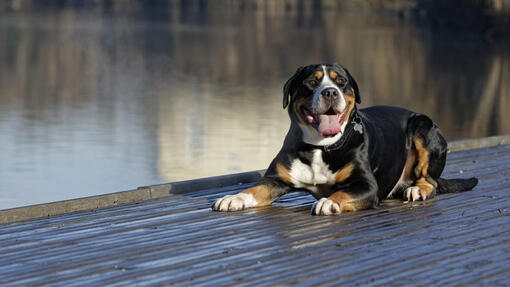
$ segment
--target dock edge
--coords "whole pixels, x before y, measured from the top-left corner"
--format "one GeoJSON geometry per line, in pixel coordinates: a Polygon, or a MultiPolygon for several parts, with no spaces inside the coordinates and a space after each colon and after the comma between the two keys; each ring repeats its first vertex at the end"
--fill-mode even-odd
{"type": "MultiPolygon", "coordinates": [[[[239,184],[250,183],[256,181],[263,176],[264,170],[225,175],[168,183],[148,186],[144,186],[131,190],[81,198],[34,205],[27,206],[3,210],[0,210],[0,224],[12,223],[62,214],[93,210],[101,208],[111,207],[129,203],[139,202],[154,199],[162,198],[177,194],[184,194],[190,191],[207,189],[239,184]]],[[[449,152],[454,152],[491,147],[510,144],[510,135],[504,135],[473,139],[456,140],[449,143],[449,152]]]]}

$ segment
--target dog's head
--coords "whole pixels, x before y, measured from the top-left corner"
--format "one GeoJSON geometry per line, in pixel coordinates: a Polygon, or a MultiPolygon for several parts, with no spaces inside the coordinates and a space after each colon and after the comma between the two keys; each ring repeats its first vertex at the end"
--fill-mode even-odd
{"type": "Polygon", "coordinates": [[[297,122],[303,133],[303,141],[316,145],[329,145],[334,143],[340,139],[349,120],[356,103],[360,103],[360,97],[357,84],[348,71],[339,64],[318,64],[299,68],[296,72],[286,83],[284,87],[283,108],[289,107],[289,113],[291,120],[297,122]]]}

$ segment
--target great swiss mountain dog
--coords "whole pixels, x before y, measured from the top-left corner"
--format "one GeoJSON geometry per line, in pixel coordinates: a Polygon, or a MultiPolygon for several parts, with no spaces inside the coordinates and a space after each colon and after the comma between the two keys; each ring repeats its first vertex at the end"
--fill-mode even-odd
{"type": "Polygon", "coordinates": [[[478,182],[477,178],[447,180],[440,177],[446,162],[447,144],[436,124],[428,117],[399,107],[376,106],[358,110],[356,104],[360,102],[360,93],[356,82],[347,69],[338,64],[318,64],[299,68],[284,86],[283,107],[288,109],[291,125],[281,150],[271,163],[262,179],[252,187],[234,195],[228,195],[216,201],[211,208],[216,211],[235,211],[248,208],[268,205],[286,193],[303,189],[309,192],[317,199],[310,212],[315,215],[335,215],[375,207],[385,198],[401,198],[407,201],[425,200],[439,193],[466,191],[472,189],[478,182]]]}

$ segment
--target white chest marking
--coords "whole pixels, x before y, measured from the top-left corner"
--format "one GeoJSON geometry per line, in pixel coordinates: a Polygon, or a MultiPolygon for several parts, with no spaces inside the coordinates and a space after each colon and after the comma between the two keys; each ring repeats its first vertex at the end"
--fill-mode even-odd
{"type": "Polygon", "coordinates": [[[317,191],[317,185],[324,185],[322,184],[333,185],[335,182],[335,173],[331,172],[327,164],[323,161],[322,156],[322,150],[315,150],[313,153],[313,157],[310,165],[304,164],[300,159],[296,159],[292,162],[290,172],[291,180],[296,188],[305,188],[315,192],[317,191]]]}

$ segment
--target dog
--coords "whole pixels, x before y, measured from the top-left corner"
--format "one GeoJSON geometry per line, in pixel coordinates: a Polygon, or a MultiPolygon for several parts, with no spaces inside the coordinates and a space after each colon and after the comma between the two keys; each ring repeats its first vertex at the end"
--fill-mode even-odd
{"type": "Polygon", "coordinates": [[[306,190],[317,199],[311,210],[312,215],[334,215],[377,207],[380,201],[387,198],[400,198],[406,201],[426,200],[438,193],[457,192],[471,190],[478,182],[477,178],[447,180],[440,177],[446,163],[447,144],[438,127],[428,116],[397,107],[377,106],[361,109],[356,108],[361,101],[358,85],[347,69],[338,63],[310,65],[298,68],[295,74],[285,83],[283,91],[283,108],[288,110],[291,124],[281,149],[270,165],[262,178],[253,186],[234,195],[228,195],[217,200],[211,208],[215,211],[236,211],[248,208],[269,205],[281,196],[292,191],[306,190]]]}

